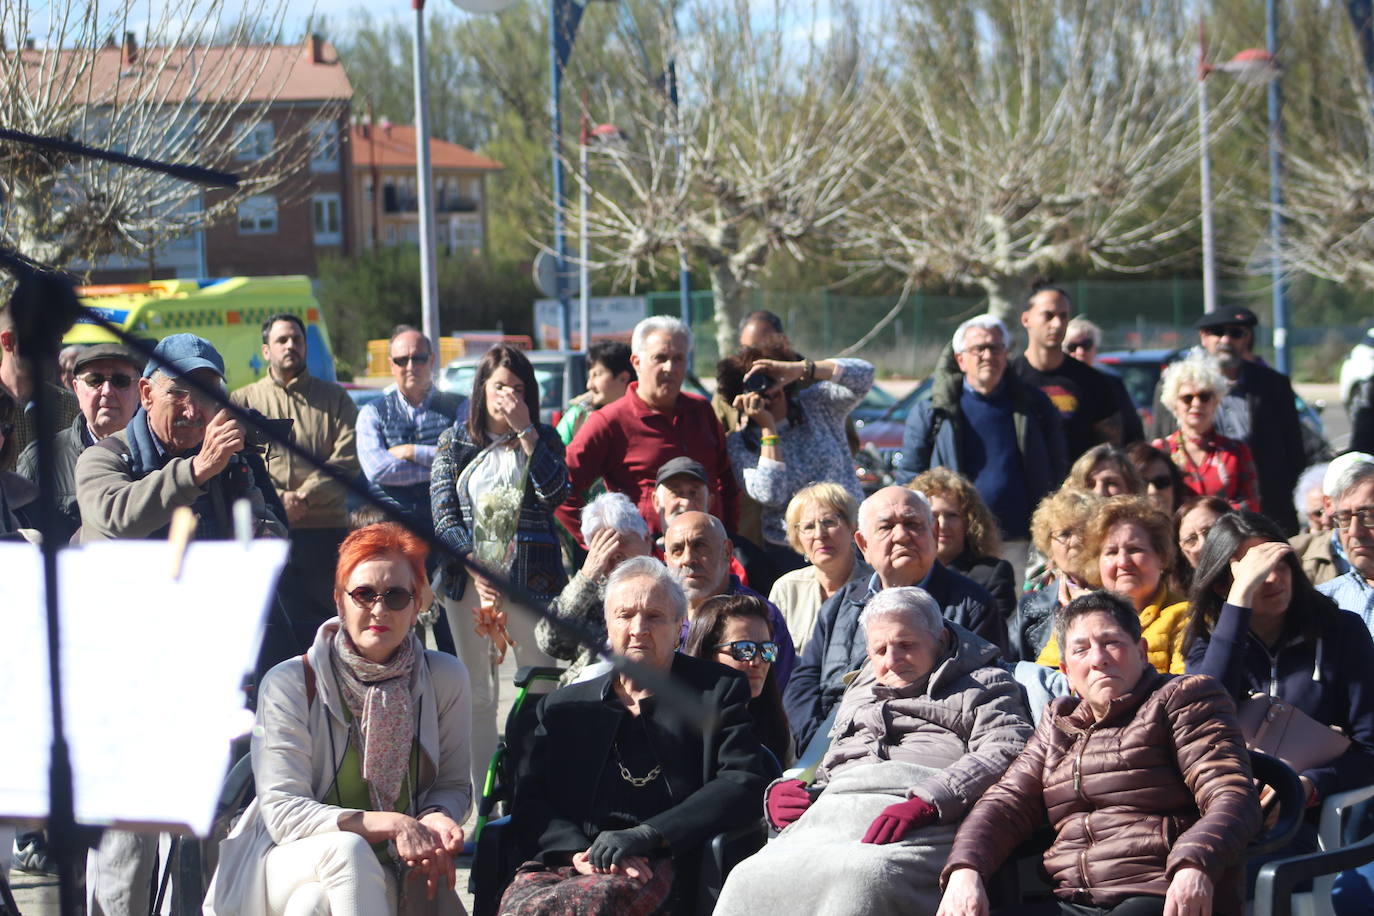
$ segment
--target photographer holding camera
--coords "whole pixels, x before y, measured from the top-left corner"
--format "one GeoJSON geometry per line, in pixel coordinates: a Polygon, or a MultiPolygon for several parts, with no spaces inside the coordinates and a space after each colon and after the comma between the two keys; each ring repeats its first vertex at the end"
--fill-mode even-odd
{"type": "Polygon", "coordinates": [[[839,484],[861,501],[862,497],[845,431],[846,416],[862,401],[874,382],[874,366],[858,359],[788,360],[783,350],[745,348],[717,364],[717,391],[740,413],[740,428],[727,436],[727,448],[735,474],[748,495],[763,506],[764,547],[780,572],[798,568],[805,562],[789,545],[784,514],[791,496],[807,484],[827,481],[839,484]]]}

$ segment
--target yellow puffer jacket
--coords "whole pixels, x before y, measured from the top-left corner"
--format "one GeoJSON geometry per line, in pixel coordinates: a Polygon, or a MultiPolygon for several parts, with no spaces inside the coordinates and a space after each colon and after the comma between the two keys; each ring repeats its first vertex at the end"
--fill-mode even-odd
{"type": "MultiPolygon", "coordinates": [[[[1183,640],[1188,618],[1188,602],[1169,591],[1166,585],[1161,584],[1150,604],[1139,613],[1142,635],[1147,642],[1149,662],[1160,672],[1167,674],[1184,674],[1183,640]]],[[[1039,664],[1057,668],[1061,664],[1056,633],[1050,639],[1037,659],[1039,664]]]]}

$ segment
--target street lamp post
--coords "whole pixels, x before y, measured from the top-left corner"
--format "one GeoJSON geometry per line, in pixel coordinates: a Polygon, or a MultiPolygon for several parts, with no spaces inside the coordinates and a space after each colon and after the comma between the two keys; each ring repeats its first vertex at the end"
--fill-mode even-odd
{"type": "Polygon", "coordinates": [[[584,100],[584,108],[579,139],[579,163],[581,178],[579,251],[580,269],[579,273],[580,303],[581,350],[586,351],[590,348],[590,258],[588,220],[590,188],[589,169],[589,150],[592,144],[611,144],[619,142],[625,138],[618,128],[610,124],[602,124],[589,129],[584,100]]]}
{"type": "Polygon", "coordinates": [[[428,108],[427,73],[424,26],[424,0],[411,0],[415,16],[413,49],[414,54],[415,132],[416,137],[420,268],[422,311],[422,331],[436,348],[440,334],[436,253],[435,245],[436,235],[428,108]]]}
{"type": "Polygon", "coordinates": [[[1272,72],[1267,88],[1268,140],[1268,156],[1270,187],[1270,212],[1269,216],[1271,287],[1273,318],[1273,338],[1277,370],[1286,375],[1290,374],[1290,357],[1287,340],[1289,319],[1285,293],[1285,285],[1282,254],[1282,210],[1283,204],[1281,142],[1282,129],[1280,85],[1278,69],[1274,65],[1277,48],[1277,17],[1276,0],[1266,0],[1266,47],[1272,72]]]}

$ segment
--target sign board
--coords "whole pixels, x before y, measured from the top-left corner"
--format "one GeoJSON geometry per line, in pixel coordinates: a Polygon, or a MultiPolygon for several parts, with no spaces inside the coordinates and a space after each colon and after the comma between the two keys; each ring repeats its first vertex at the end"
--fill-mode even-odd
{"type": "MultiPolygon", "coordinates": [[[[647,299],[641,296],[624,296],[620,297],[591,297],[590,302],[590,334],[593,342],[604,339],[622,340],[628,344],[635,325],[648,315],[647,299]]],[[[556,349],[559,345],[559,302],[554,299],[540,299],[535,302],[534,322],[536,342],[541,348],[556,349]]],[[[570,347],[581,350],[581,331],[574,301],[573,323],[570,332],[570,347]]]]}

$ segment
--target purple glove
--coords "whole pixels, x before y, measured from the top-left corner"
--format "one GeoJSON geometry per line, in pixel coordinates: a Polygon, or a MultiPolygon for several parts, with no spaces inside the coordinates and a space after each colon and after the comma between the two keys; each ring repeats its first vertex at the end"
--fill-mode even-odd
{"type": "Polygon", "coordinates": [[[919,797],[912,797],[905,801],[890,805],[873,821],[862,840],[863,843],[882,845],[893,843],[899,840],[910,831],[935,821],[938,817],[938,813],[934,806],[919,797]]]}
{"type": "Polygon", "coordinates": [[[796,778],[778,782],[771,787],[765,799],[765,807],[769,821],[780,830],[798,819],[809,807],[813,800],[804,783],[796,778]]]}

